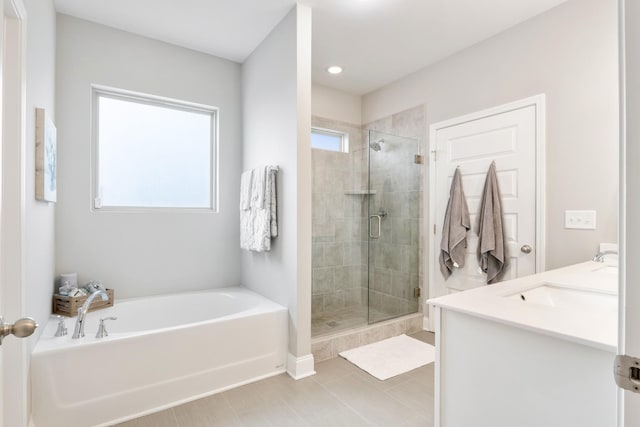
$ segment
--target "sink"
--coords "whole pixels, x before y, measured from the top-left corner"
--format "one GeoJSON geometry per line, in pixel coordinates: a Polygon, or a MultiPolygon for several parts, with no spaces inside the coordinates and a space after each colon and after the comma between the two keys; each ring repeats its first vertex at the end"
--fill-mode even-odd
{"type": "Polygon", "coordinates": [[[593,273],[606,274],[612,274],[617,275],[618,273],[618,267],[614,265],[604,265],[606,266],[599,267],[591,271],[595,272],[593,273]]]}
{"type": "Polygon", "coordinates": [[[514,294],[506,295],[506,298],[517,300],[527,304],[532,304],[564,309],[591,310],[596,309],[599,311],[616,311],[618,307],[618,299],[617,295],[602,292],[569,288],[558,286],[551,284],[545,283],[540,285],[514,294]]]}

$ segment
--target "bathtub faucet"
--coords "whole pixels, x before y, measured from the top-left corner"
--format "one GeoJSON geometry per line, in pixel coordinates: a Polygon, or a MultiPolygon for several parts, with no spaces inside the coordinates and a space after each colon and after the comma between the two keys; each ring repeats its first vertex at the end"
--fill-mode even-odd
{"type": "Polygon", "coordinates": [[[93,301],[97,296],[101,296],[103,301],[107,301],[109,297],[107,293],[103,290],[97,290],[91,294],[79,309],[78,308],[77,318],[73,335],[72,334],[72,339],[78,339],[85,336],[84,332],[85,318],[90,306],[93,301]]]}
{"type": "Polygon", "coordinates": [[[618,252],[613,250],[604,250],[606,251],[599,252],[594,256],[593,261],[603,263],[606,255],[618,255],[618,252]]]}

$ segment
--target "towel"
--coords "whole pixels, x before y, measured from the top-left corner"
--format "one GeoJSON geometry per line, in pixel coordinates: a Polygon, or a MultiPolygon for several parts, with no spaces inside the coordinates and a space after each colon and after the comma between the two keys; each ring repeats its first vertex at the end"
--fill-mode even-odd
{"type": "MultiPolygon", "coordinates": [[[[241,194],[240,219],[240,245],[242,249],[259,252],[271,251],[271,239],[278,235],[277,218],[277,208],[276,177],[279,166],[263,166],[243,173],[243,179],[247,173],[251,173],[248,209],[242,209],[247,205],[242,203],[243,199],[241,194]]],[[[245,190],[241,179],[241,191],[245,190]]]]}
{"type": "Polygon", "coordinates": [[[261,209],[265,207],[265,187],[267,176],[267,166],[254,169],[252,175],[252,184],[250,205],[253,208],[261,209]]]}
{"type": "Polygon", "coordinates": [[[241,178],[240,203],[240,210],[247,210],[250,208],[253,173],[253,169],[242,173],[241,178]]]}
{"type": "Polygon", "coordinates": [[[492,284],[500,281],[504,275],[508,266],[508,258],[506,236],[504,225],[501,197],[497,179],[495,162],[492,162],[486,177],[485,184],[481,200],[477,226],[479,239],[478,241],[477,256],[480,267],[487,275],[487,284],[492,284]]]}
{"type": "Polygon", "coordinates": [[[277,237],[278,233],[277,218],[277,200],[276,183],[276,179],[278,168],[277,166],[270,166],[268,170],[268,176],[265,188],[266,188],[266,199],[269,200],[270,216],[270,228],[271,238],[277,237]]]}
{"type": "Polygon", "coordinates": [[[465,256],[467,245],[466,234],[470,227],[470,222],[468,208],[462,185],[460,170],[456,168],[451,185],[449,201],[445,213],[441,243],[441,251],[439,260],[440,264],[440,270],[446,281],[451,275],[454,268],[462,268],[465,263],[465,256]]]}

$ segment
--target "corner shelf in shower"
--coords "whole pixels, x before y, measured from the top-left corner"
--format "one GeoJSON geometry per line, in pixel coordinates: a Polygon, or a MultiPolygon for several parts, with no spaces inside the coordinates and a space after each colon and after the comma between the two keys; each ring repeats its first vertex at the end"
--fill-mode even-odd
{"type": "Polygon", "coordinates": [[[376,194],[376,190],[347,190],[346,192],[345,190],[345,195],[372,195],[376,194]]]}

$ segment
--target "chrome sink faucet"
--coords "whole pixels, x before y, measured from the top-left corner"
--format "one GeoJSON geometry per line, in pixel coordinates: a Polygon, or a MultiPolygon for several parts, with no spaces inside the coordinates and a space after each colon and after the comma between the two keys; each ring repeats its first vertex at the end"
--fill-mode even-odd
{"type": "Polygon", "coordinates": [[[603,263],[606,255],[618,255],[617,251],[610,250],[606,250],[606,251],[599,252],[594,256],[593,261],[603,263]]]}
{"type": "Polygon", "coordinates": [[[96,297],[99,296],[101,297],[103,301],[107,301],[109,297],[106,291],[102,290],[97,290],[91,294],[79,309],[78,308],[77,318],[73,335],[72,334],[72,339],[78,339],[85,336],[84,331],[85,322],[85,318],[91,304],[96,297]]]}

